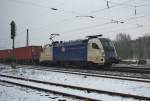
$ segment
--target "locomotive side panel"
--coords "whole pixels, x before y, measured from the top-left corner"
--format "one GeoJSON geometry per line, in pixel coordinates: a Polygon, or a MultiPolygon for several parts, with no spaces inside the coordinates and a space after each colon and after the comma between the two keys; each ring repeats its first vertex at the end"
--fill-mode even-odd
{"type": "Polygon", "coordinates": [[[71,44],[65,45],[65,44],[58,46],[60,45],[55,45],[53,48],[53,52],[54,58],[53,56],[54,61],[87,61],[87,43],[81,43],[77,44],[71,44]]]}

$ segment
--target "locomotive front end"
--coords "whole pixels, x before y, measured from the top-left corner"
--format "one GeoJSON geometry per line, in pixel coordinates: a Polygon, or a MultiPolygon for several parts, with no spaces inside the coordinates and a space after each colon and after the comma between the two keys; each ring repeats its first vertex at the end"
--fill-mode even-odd
{"type": "Polygon", "coordinates": [[[100,38],[101,43],[103,47],[105,55],[105,63],[106,65],[110,64],[110,65],[114,63],[118,63],[119,61],[116,51],[116,50],[112,41],[106,38],[100,38]]]}

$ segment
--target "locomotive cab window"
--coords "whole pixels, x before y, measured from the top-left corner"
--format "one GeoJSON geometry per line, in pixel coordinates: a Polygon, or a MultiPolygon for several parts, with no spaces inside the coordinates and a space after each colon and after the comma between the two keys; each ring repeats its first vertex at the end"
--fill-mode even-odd
{"type": "Polygon", "coordinates": [[[99,49],[98,45],[96,43],[92,43],[92,48],[95,49],[99,49]]]}

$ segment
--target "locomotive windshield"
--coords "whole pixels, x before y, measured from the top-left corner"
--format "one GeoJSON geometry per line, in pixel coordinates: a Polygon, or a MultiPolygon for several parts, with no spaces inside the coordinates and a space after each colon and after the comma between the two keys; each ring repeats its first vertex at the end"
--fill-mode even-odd
{"type": "Polygon", "coordinates": [[[104,38],[100,38],[100,40],[104,49],[105,53],[106,64],[107,63],[115,63],[116,61],[116,57],[117,55],[113,44],[111,40],[104,38]]]}
{"type": "Polygon", "coordinates": [[[99,49],[98,45],[96,43],[92,43],[92,48],[95,49],[99,49]]]}
{"type": "Polygon", "coordinates": [[[103,46],[105,51],[114,51],[114,48],[113,44],[109,39],[101,38],[100,40],[103,46]]]}

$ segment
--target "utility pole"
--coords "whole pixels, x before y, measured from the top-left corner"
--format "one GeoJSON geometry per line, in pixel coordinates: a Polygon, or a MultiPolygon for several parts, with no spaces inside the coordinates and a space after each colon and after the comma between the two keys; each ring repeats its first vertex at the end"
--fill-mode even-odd
{"type": "Polygon", "coordinates": [[[27,29],[27,33],[26,42],[26,46],[29,46],[29,29],[27,29]]]}
{"type": "Polygon", "coordinates": [[[13,50],[12,63],[12,67],[15,68],[15,59],[16,61],[15,56],[15,42],[16,30],[16,26],[14,21],[13,21],[10,23],[11,27],[11,38],[13,42],[12,48],[13,50]]]}

